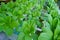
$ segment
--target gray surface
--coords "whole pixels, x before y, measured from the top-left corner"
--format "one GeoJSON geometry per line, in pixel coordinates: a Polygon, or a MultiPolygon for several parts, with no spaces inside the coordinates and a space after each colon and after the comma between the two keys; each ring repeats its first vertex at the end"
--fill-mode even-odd
{"type": "Polygon", "coordinates": [[[13,35],[8,37],[4,32],[0,32],[0,40],[17,40],[17,36],[18,35],[14,34],[13,35]]]}
{"type": "Polygon", "coordinates": [[[17,36],[18,35],[14,34],[8,38],[11,40],[17,40],[17,36]]]}

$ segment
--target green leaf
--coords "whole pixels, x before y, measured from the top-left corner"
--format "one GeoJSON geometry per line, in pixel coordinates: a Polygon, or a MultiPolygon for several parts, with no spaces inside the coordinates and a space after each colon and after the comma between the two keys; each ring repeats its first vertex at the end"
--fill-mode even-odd
{"type": "Polygon", "coordinates": [[[57,26],[54,32],[54,39],[57,39],[58,35],[60,32],[60,25],[57,24],[57,26]]]}
{"type": "Polygon", "coordinates": [[[32,38],[30,36],[26,35],[25,38],[25,40],[32,40],[32,38]]]}
{"type": "Polygon", "coordinates": [[[3,31],[9,36],[13,34],[13,30],[10,28],[6,26],[6,27],[3,28],[3,31]]]}
{"type": "Polygon", "coordinates": [[[33,40],[38,40],[38,35],[34,33],[32,35],[33,40]]]}
{"type": "Polygon", "coordinates": [[[17,40],[26,40],[24,39],[25,35],[25,34],[21,32],[18,36],[17,40]]]}
{"type": "Polygon", "coordinates": [[[50,36],[46,33],[41,33],[39,37],[38,36],[38,40],[52,40],[48,37],[50,36]]]}

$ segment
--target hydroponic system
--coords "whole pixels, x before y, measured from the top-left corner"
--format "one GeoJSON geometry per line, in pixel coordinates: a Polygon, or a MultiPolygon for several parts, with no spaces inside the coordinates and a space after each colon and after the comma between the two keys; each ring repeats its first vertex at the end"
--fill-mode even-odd
{"type": "Polygon", "coordinates": [[[57,7],[57,3],[54,1],[58,1],[56,0],[17,0],[13,2],[12,0],[10,2],[4,3],[6,2],[1,2],[0,9],[0,32],[4,32],[7,36],[11,36],[12,34],[16,34],[17,35],[17,39],[14,40],[60,40],[60,13],[59,10],[60,12],[58,5],[57,7]]]}

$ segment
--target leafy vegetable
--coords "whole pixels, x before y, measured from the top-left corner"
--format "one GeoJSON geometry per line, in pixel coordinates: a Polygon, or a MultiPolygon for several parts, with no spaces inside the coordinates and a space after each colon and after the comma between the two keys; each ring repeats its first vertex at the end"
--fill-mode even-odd
{"type": "Polygon", "coordinates": [[[60,16],[59,9],[57,5],[54,0],[16,0],[14,3],[12,0],[6,4],[2,2],[0,8],[0,32],[4,31],[2,32],[4,32],[9,36],[13,34],[15,30],[16,31],[18,32],[17,36],[18,34],[17,40],[60,40],[60,16]]]}

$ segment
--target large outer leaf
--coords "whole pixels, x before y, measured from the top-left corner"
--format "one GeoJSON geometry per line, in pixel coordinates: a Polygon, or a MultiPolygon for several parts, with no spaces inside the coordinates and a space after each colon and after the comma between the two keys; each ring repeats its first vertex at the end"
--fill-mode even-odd
{"type": "Polygon", "coordinates": [[[39,37],[38,36],[38,40],[52,40],[48,37],[50,36],[46,33],[41,33],[39,37]]]}
{"type": "Polygon", "coordinates": [[[51,31],[49,23],[45,21],[44,23],[44,27],[42,27],[42,31],[43,31],[40,35],[38,39],[39,40],[45,40],[43,39],[47,40],[51,40],[53,35],[52,31],[51,31]]]}
{"type": "Polygon", "coordinates": [[[56,40],[58,36],[58,35],[60,32],[60,25],[57,24],[57,26],[54,32],[54,39],[56,40]]]}

